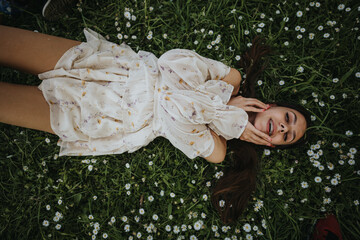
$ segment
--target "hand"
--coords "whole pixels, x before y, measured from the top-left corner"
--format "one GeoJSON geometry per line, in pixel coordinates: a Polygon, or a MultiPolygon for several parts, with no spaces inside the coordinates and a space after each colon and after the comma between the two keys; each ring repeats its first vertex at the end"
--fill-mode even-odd
{"type": "Polygon", "coordinates": [[[253,143],[259,145],[265,145],[271,147],[275,147],[271,143],[272,140],[271,137],[255,128],[250,122],[248,122],[245,128],[245,129],[240,137],[240,141],[241,140],[253,143]]]}
{"type": "Polygon", "coordinates": [[[227,105],[232,105],[241,108],[246,111],[249,112],[262,112],[270,108],[270,105],[264,103],[254,98],[247,98],[240,96],[235,97],[231,98],[227,105]]]}

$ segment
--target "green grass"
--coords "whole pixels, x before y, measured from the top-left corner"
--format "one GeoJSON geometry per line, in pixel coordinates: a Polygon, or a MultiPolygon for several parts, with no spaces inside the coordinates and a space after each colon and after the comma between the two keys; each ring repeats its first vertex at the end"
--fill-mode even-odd
{"type": "MultiPolygon", "coordinates": [[[[296,149],[280,151],[271,149],[267,156],[262,148],[258,149],[262,170],[258,177],[258,188],[242,218],[226,230],[208,200],[204,201],[203,194],[210,198],[211,187],[206,184],[216,182],[215,174],[225,169],[229,162],[218,165],[208,163],[202,159],[189,160],[165,139],[158,139],[135,153],[94,157],[58,157],[57,137],[42,132],[0,124],[0,164],[2,171],[0,177],[0,235],[2,239],[92,239],[95,222],[100,225],[96,238],[101,240],[106,232],[109,239],[137,239],[137,234],[141,232],[141,239],[146,239],[149,235],[156,239],[176,239],[181,236],[188,240],[193,235],[200,239],[244,239],[249,234],[255,239],[305,239],[315,221],[328,213],[334,213],[338,217],[345,239],[358,239],[360,235],[359,205],[354,203],[360,199],[360,188],[359,153],[349,155],[349,151],[360,150],[359,127],[360,112],[359,103],[360,78],[359,53],[359,3],[355,1],[321,1],[321,7],[310,6],[311,1],[278,1],[232,1],[228,0],[210,1],[115,1],[84,1],[79,6],[81,13],[75,5],[64,18],[57,22],[45,21],[40,14],[42,5],[30,3],[26,10],[18,16],[3,17],[3,24],[83,41],[82,28],[88,27],[108,37],[110,41],[119,43],[118,34],[128,35],[126,42],[136,51],[140,49],[150,51],[159,56],[166,51],[175,48],[195,49],[201,55],[235,66],[235,58],[248,48],[247,44],[257,35],[262,36],[276,50],[265,73],[261,78],[263,84],[257,87],[258,98],[265,102],[277,101],[303,103],[315,117],[308,145],[296,149]],[[317,161],[325,168],[313,167],[314,161],[306,153],[312,146],[315,152],[323,150],[317,161]],[[132,27],[127,28],[124,13],[126,6],[137,19],[130,22],[132,27]],[[258,228],[264,235],[260,237],[254,229],[248,233],[243,230],[245,223],[258,228]],[[200,220],[204,221],[201,230],[194,230],[194,223],[200,220]],[[221,34],[221,42],[208,49],[208,45],[217,38],[221,34]],[[349,12],[338,9],[340,2],[351,8],[349,12]],[[263,201],[259,211],[253,210],[258,199],[263,201]],[[188,226],[186,231],[174,232],[174,227],[188,226]],[[57,223],[53,220],[57,211],[63,216],[57,223]],[[296,25],[306,29],[304,33],[295,30],[296,25]],[[337,176],[339,181],[336,186],[330,183],[337,176]],[[301,188],[301,182],[308,182],[308,188],[301,188]],[[337,21],[334,26],[327,25],[327,21],[337,21]],[[324,198],[331,198],[330,204],[324,204],[324,198]],[[309,33],[315,33],[314,40],[309,40],[309,33]],[[314,181],[317,176],[322,178],[321,184],[314,181]],[[126,224],[130,226],[130,232],[123,231],[126,224]],[[92,164],[83,163],[87,159],[94,159],[92,164]],[[153,38],[147,39],[149,31],[153,31],[153,38]],[[61,230],[55,230],[55,224],[61,224],[61,230]],[[297,11],[302,11],[302,17],[296,17],[297,11]],[[43,220],[49,221],[49,226],[43,226],[43,220]],[[325,187],[331,187],[331,192],[325,192],[325,187]],[[127,222],[121,221],[123,216],[127,216],[127,222]],[[154,229],[146,229],[152,222],[154,229]],[[141,215],[138,209],[144,209],[145,213],[141,215]],[[117,220],[109,225],[113,216],[117,220]],[[171,227],[171,231],[166,231],[167,224],[171,227]],[[154,214],[158,214],[158,220],[153,219],[154,214]],[[345,135],[350,129],[352,136],[345,135]],[[266,220],[266,229],[261,223],[266,220]],[[317,30],[321,24],[324,30],[317,30]],[[327,168],[331,162],[334,168],[327,168]],[[263,28],[257,26],[264,22],[263,28]],[[303,72],[297,70],[301,65],[303,72]],[[339,78],[335,84],[333,78],[339,78]],[[125,188],[129,182],[130,189],[125,188]]],[[[1,81],[37,85],[41,83],[37,77],[2,67],[0,71],[1,81]]]]}

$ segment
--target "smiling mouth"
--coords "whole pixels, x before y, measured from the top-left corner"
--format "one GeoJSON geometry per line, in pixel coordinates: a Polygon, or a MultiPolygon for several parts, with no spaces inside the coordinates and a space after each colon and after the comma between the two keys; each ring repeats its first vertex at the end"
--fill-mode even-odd
{"type": "Polygon", "coordinates": [[[270,119],[268,124],[269,124],[268,128],[269,130],[268,133],[270,137],[273,133],[274,129],[274,127],[272,119],[270,119]]]}

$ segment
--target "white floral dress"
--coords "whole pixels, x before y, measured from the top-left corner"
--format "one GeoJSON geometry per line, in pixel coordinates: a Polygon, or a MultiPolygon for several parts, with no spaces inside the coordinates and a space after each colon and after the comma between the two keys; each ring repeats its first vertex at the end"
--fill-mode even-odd
{"type": "Polygon", "coordinates": [[[230,68],[219,62],[201,56],[190,50],[176,49],[167,52],[158,59],[151,53],[143,51],[136,53],[128,46],[124,44],[118,45],[105,40],[102,36],[89,29],[84,30],[87,41],[68,50],[60,59],[53,70],[38,75],[43,80],[39,87],[50,107],[50,118],[52,130],[59,136],[60,155],[92,155],[119,154],[125,152],[133,152],[146,145],[159,136],[165,137],[177,148],[192,159],[198,156],[207,157],[213,152],[214,144],[210,129],[227,139],[239,138],[247,123],[248,116],[244,110],[233,106],[226,105],[230,98],[234,87],[221,80],[229,73],[230,68]]]}

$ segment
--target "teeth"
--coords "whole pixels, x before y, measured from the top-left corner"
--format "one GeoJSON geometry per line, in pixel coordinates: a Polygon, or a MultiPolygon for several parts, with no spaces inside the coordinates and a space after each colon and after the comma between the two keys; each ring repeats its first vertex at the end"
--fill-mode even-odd
{"type": "Polygon", "coordinates": [[[269,136],[273,135],[272,134],[273,129],[272,122],[270,119],[270,123],[269,126],[270,124],[269,129],[269,136]]]}

